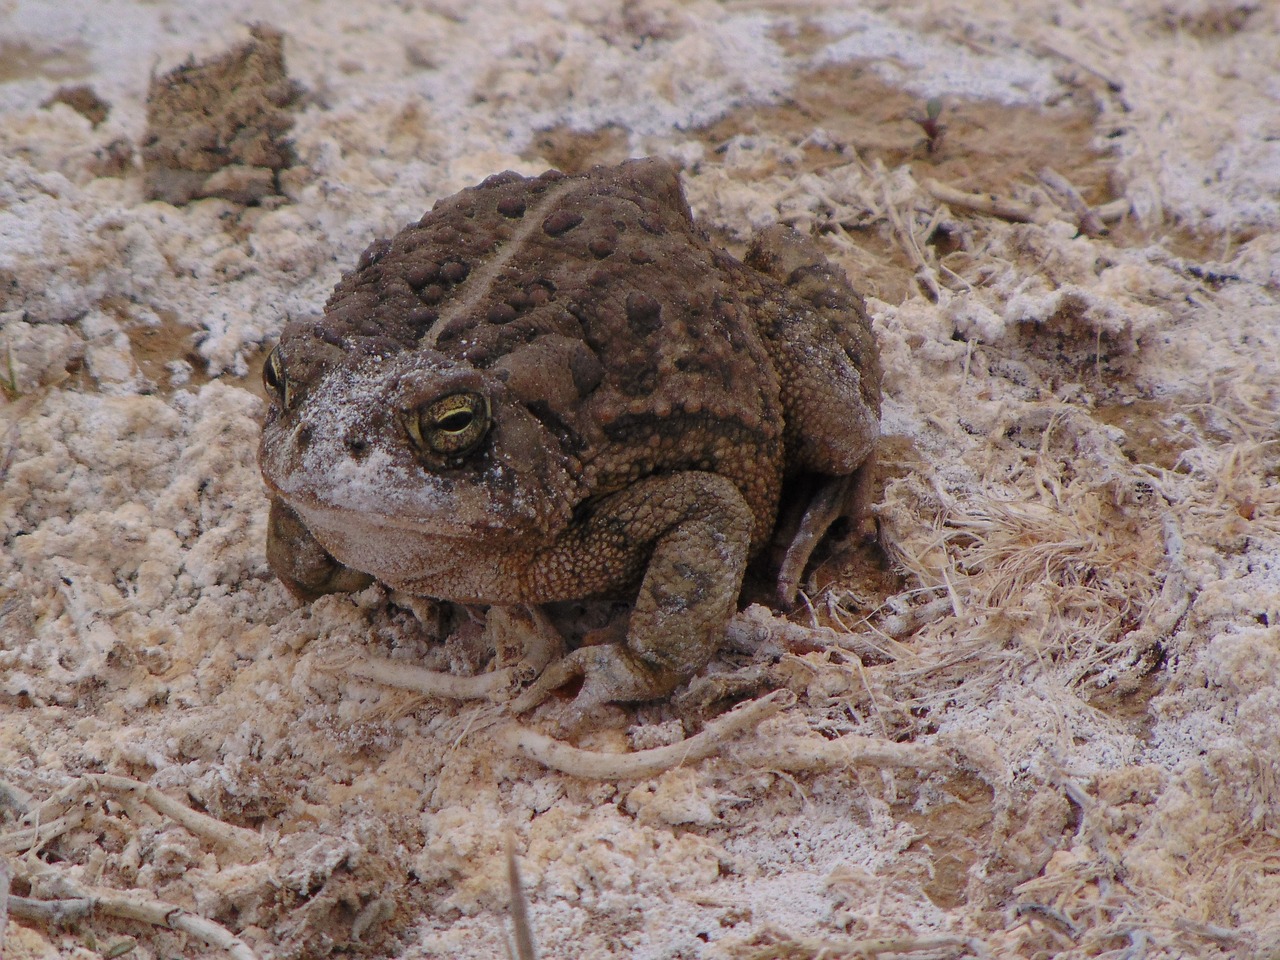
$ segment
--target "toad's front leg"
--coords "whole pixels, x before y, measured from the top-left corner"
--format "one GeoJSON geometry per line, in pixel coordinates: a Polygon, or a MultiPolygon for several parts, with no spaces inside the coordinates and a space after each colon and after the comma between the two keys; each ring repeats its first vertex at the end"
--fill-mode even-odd
{"type": "Polygon", "coordinates": [[[283,500],[273,497],[270,503],[267,534],[266,555],[271,569],[294,597],[305,603],[329,593],[358,591],[373,583],[372,576],[344,566],[322,547],[293,510],[283,500]]]}
{"type": "Polygon", "coordinates": [[[512,705],[517,712],[532,708],[570,680],[581,677],[584,684],[575,704],[581,711],[604,702],[649,700],[669,693],[712,659],[734,612],[751,545],[753,514],[735,484],[723,477],[702,471],[650,477],[600,501],[588,519],[538,560],[534,574],[553,595],[562,583],[582,582],[595,591],[635,578],[643,572],[625,643],[583,647],[555,663],[512,705]]]}

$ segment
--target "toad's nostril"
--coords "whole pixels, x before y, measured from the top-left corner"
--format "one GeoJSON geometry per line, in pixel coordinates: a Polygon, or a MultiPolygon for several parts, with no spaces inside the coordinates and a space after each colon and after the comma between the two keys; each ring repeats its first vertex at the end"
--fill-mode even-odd
{"type": "Polygon", "coordinates": [[[351,435],[346,439],[346,444],[350,452],[356,456],[361,456],[368,450],[368,442],[364,437],[356,435],[351,435]]]}
{"type": "Polygon", "coordinates": [[[313,434],[313,427],[309,424],[302,424],[295,430],[295,445],[300,450],[306,449],[310,444],[313,434]]]}

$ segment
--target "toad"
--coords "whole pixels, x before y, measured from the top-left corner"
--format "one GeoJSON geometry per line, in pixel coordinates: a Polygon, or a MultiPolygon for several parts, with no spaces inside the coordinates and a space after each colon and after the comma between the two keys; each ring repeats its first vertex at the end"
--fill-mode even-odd
{"type": "Polygon", "coordinates": [[[781,225],[763,231],[741,262],[713,245],[694,224],[675,169],[660,159],[642,159],[568,176],[552,170],[532,179],[504,172],[440,201],[419,221],[369,246],[333,291],[320,319],[288,322],[263,371],[271,398],[258,455],[271,500],[267,555],[276,576],[302,600],[379,581],[412,595],[478,605],[529,605],[596,597],[632,600],[624,643],[582,646],[549,666],[520,702],[528,707],[575,678],[581,678],[580,704],[664,697],[710,661],[734,612],[749,559],[773,554],[779,603],[790,603],[814,546],[836,519],[864,511],[879,424],[881,367],[861,298],[812,241],[781,225]]]}

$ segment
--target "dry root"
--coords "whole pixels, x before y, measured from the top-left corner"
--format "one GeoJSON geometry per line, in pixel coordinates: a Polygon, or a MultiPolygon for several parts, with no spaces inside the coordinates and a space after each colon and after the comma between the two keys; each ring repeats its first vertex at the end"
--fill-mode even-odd
{"type": "Polygon", "coordinates": [[[25,880],[44,879],[59,892],[53,900],[3,896],[8,915],[15,919],[45,926],[58,926],[86,919],[95,914],[132,920],[189,934],[213,947],[224,950],[236,960],[256,960],[256,955],[247,944],[224,927],[206,918],[190,913],[178,905],[151,898],[141,891],[126,892],[103,888],[80,886],[49,868],[32,871],[20,865],[15,874],[25,880]]]}
{"type": "Polygon", "coordinates": [[[344,662],[341,666],[342,671],[360,678],[433,697],[458,700],[483,699],[500,699],[511,690],[513,679],[513,668],[504,668],[487,673],[471,676],[459,676],[444,672],[432,671],[399,661],[374,657],[361,657],[344,662]]]}
{"type": "Polygon", "coordinates": [[[865,660],[880,661],[897,661],[911,656],[911,651],[900,643],[899,639],[915,631],[924,622],[950,610],[950,602],[944,601],[939,605],[936,601],[901,616],[888,618],[878,629],[864,632],[843,631],[828,627],[797,624],[777,616],[761,605],[753,604],[732,619],[726,632],[726,642],[732,649],[758,657],[774,657],[802,650],[808,651],[828,647],[848,651],[865,660]]]}
{"type": "Polygon", "coordinates": [[[132,920],[189,934],[213,947],[224,950],[235,960],[257,960],[255,953],[245,942],[217,923],[187,911],[177,905],[150,898],[140,892],[128,892],[78,885],[48,868],[28,873],[20,865],[16,875],[25,879],[47,878],[61,895],[55,899],[9,898],[9,912],[14,918],[47,925],[56,925],[85,919],[95,914],[132,920]]]}
{"type": "MultiPolygon", "coordinates": [[[[643,779],[683,764],[696,762],[718,753],[728,741],[796,702],[793,693],[777,691],[743,704],[708,724],[700,733],[674,744],[625,754],[613,754],[581,749],[513,721],[492,731],[490,735],[506,749],[555,770],[589,780],[643,779]]],[[[860,633],[792,623],[755,604],[734,618],[727,630],[727,646],[759,658],[784,655],[798,649],[837,648],[876,660],[897,660],[911,654],[897,639],[916,630],[923,622],[951,609],[952,601],[943,597],[910,612],[888,618],[877,631],[860,633]]],[[[783,770],[828,768],[849,764],[910,767],[933,771],[949,765],[943,752],[913,745],[846,737],[839,740],[797,740],[779,744],[760,744],[746,750],[752,762],[783,770]]],[[[380,658],[359,658],[344,662],[340,669],[348,674],[434,698],[506,700],[516,682],[515,667],[505,667],[479,676],[457,676],[380,658]]]]}
{"type": "Polygon", "coordinates": [[[510,904],[513,926],[514,949],[508,944],[509,960],[535,960],[537,956],[529,913],[529,904],[522,881],[515,851],[513,832],[509,824],[506,835],[506,848],[508,883],[510,890],[510,904]]]}
{"type": "Polygon", "coordinates": [[[765,719],[794,704],[795,696],[787,691],[776,691],[767,696],[742,704],[710,723],[698,734],[674,744],[625,754],[610,754],[580,749],[513,722],[494,731],[494,738],[507,749],[556,770],[585,779],[611,780],[647,778],[677,766],[698,761],[717,753],[726,742],[741,732],[753,728],[765,719]]]}
{"type": "Polygon", "coordinates": [[[239,861],[248,862],[262,858],[266,851],[266,843],[255,832],[228,824],[208,815],[194,810],[162,793],[154,787],[126,777],[103,774],[91,774],[84,778],[94,786],[121,796],[132,796],[149,806],[158,813],[174,821],[193,834],[229,852],[239,861]]]}
{"type": "MultiPolygon", "coordinates": [[[[49,889],[54,895],[49,899],[8,897],[9,881],[7,870],[0,870],[0,913],[34,924],[55,926],[97,915],[125,918],[186,933],[216,948],[226,950],[235,960],[256,960],[248,945],[221,925],[168,902],[152,899],[141,891],[128,892],[76,884],[56,868],[43,865],[32,857],[15,861],[14,876],[49,889]]],[[[243,862],[263,857],[267,850],[265,842],[255,833],[222,822],[190,808],[146,784],[125,777],[93,773],[80,778],[29,813],[20,821],[27,825],[0,836],[0,853],[20,853],[34,850],[81,824],[89,813],[85,797],[95,790],[112,793],[124,806],[140,802],[243,862]]]]}
{"type": "Polygon", "coordinates": [[[1055,218],[1056,213],[1069,213],[1083,234],[1097,236],[1105,232],[1104,223],[1120,220],[1129,212],[1129,201],[1118,201],[1095,208],[1089,207],[1072,184],[1051,169],[1045,169],[1040,176],[1046,186],[1061,198],[1067,210],[1055,210],[1053,204],[1041,206],[991,194],[978,194],[965,192],[932,179],[926,180],[923,186],[934,198],[947,206],[1013,222],[1028,223],[1045,223],[1055,218]]]}
{"type": "Polygon", "coordinates": [[[902,743],[854,735],[846,735],[830,740],[815,734],[810,737],[792,737],[784,739],[763,738],[740,746],[733,751],[733,760],[747,767],[792,772],[818,773],[835,769],[847,769],[857,766],[868,766],[880,769],[897,768],[926,772],[951,770],[956,765],[944,749],[912,743],[902,743]]]}
{"type": "Polygon", "coordinates": [[[765,946],[750,945],[734,950],[731,955],[739,960],[812,960],[817,957],[826,960],[862,960],[887,954],[900,955],[958,947],[966,954],[978,957],[986,957],[990,954],[982,942],[970,937],[939,935],[940,936],[849,939],[834,939],[781,937],[765,946]]]}

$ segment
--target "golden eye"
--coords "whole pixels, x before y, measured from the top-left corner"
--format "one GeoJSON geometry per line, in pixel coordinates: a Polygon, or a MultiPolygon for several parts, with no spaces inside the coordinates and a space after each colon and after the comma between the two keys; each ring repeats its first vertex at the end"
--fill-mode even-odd
{"type": "Polygon", "coordinates": [[[278,344],[270,353],[263,367],[263,381],[268,390],[275,393],[286,408],[290,406],[293,395],[293,391],[285,374],[278,344]]]}
{"type": "Polygon", "coordinates": [[[406,418],[406,428],[415,445],[421,450],[442,457],[451,462],[460,461],[478,447],[487,434],[492,422],[488,398],[477,393],[461,392],[440,398],[418,410],[410,412],[406,418]]]}

